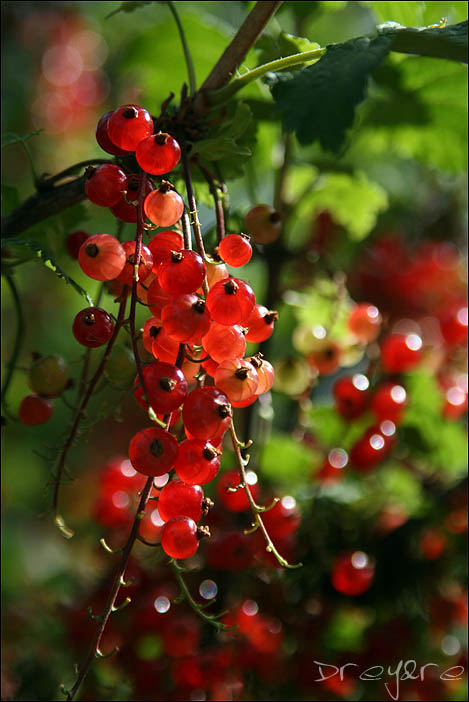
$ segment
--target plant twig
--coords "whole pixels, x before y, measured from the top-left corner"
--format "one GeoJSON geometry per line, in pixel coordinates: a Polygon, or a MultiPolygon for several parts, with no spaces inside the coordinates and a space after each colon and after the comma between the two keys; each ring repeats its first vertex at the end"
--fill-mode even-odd
{"type": "Polygon", "coordinates": [[[202,172],[209,186],[210,192],[213,198],[215,210],[217,230],[217,237],[219,244],[225,235],[225,222],[223,202],[223,196],[220,198],[220,190],[222,190],[223,186],[215,182],[213,174],[202,164],[198,163],[198,166],[202,172]]]}
{"type": "Polygon", "coordinates": [[[11,357],[6,365],[6,373],[1,393],[1,404],[7,411],[6,395],[13,376],[14,371],[20,354],[23,342],[25,329],[24,320],[24,316],[22,308],[20,296],[17,289],[15,281],[11,275],[6,274],[5,277],[11,291],[16,314],[16,331],[13,349],[11,357]]]}
{"type": "Polygon", "coordinates": [[[222,622],[218,620],[228,612],[225,611],[215,615],[206,614],[203,610],[204,605],[197,603],[192,596],[182,576],[183,569],[178,564],[176,560],[171,559],[170,566],[174,573],[177,581],[180,587],[180,595],[181,599],[185,599],[198,616],[212,626],[221,631],[231,630],[232,627],[228,627],[222,622]]]}
{"type": "Polygon", "coordinates": [[[192,97],[196,91],[196,78],[194,65],[189,46],[188,45],[183,27],[178,13],[174,3],[170,0],[168,0],[167,4],[176,22],[182,46],[188,73],[189,86],[190,96],[192,97]]]}
{"type": "MultiPolygon", "coordinates": [[[[181,157],[186,185],[189,208],[190,219],[195,239],[197,250],[204,260],[207,260],[198,214],[190,170],[190,166],[185,143],[181,142],[181,157]]],[[[205,295],[208,295],[208,287],[206,277],[202,285],[205,295]]]]}

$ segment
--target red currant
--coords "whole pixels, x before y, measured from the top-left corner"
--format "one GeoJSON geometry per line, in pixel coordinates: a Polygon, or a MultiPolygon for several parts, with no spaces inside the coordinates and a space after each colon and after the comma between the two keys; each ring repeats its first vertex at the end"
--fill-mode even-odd
{"type": "Polygon", "coordinates": [[[370,427],[365,433],[352,447],[350,453],[350,462],[357,471],[365,473],[370,471],[385,459],[389,454],[392,449],[394,442],[395,425],[389,420],[384,420],[389,423],[390,431],[387,431],[387,436],[381,429],[382,424],[378,427],[370,427]]]}
{"type": "Polygon", "coordinates": [[[252,343],[259,343],[264,341],[272,335],[274,328],[274,324],[278,318],[278,313],[272,310],[268,310],[265,306],[255,304],[246,322],[246,326],[248,330],[246,334],[246,341],[252,343]]]}
{"type": "Polygon", "coordinates": [[[285,496],[275,504],[273,508],[263,513],[262,518],[265,526],[271,538],[275,540],[284,538],[291,535],[296,532],[299,526],[301,519],[296,500],[290,496],[285,496]]]}
{"type": "Polygon", "coordinates": [[[247,283],[240,279],[230,278],[231,279],[219,281],[211,288],[207,296],[207,307],[212,317],[217,322],[229,326],[237,324],[245,325],[255,304],[255,296],[253,290],[247,283]]]}
{"type": "Polygon", "coordinates": [[[341,555],[334,563],[331,575],[332,585],[339,592],[348,596],[353,596],[361,594],[371,587],[374,577],[374,566],[368,555],[361,551],[352,552],[341,555]]]}
{"type": "Polygon", "coordinates": [[[386,382],[377,389],[372,401],[371,407],[378,421],[382,421],[387,419],[397,424],[401,422],[403,413],[406,406],[406,390],[401,386],[390,382],[386,382]]]}
{"type": "Polygon", "coordinates": [[[317,348],[308,355],[306,360],[312,369],[320,375],[330,375],[336,371],[339,367],[342,350],[337,344],[326,339],[323,344],[318,344],[317,348]]]}
{"type": "Polygon", "coordinates": [[[185,483],[192,485],[203,485],[211,481],[218,473],[220,465],[220,459],[221,451],[215,448],[212,444],[207,441],[196,439],[187,439],[180,444],[178,458],[174,467],[179,478],[185,483]]]}
{"type": "Polygon", "coordinates": [[[123,170],[114,164],[104,164],[96,168],[89,167],[86,172],[85,187],[86,196],[95,204],[100,206],[109,207],[115,205],[121,201],[123,193],[127,190],[128,184],[127,177],[123,170]]]}
{"type": "Polygon", "coordinates": [[[169,255],[165,257],[158,269],[158,277],[159,283],[162,289],[171,295],[180,295],[192,293],[198,289],[202,283],[205,277],[205,266],[203,260],[199,254],[189,249],[185,249],[178,251],[171,251],[169,255]]]}
{"type": "Polygon", "coordinates": [[[66,247],[70,257],[76,260],[78,259],[79,252],[81,245],[91,236],[87,231],[78,230],[69,234],[66,240],[66,247]]]}
{"type": "MultiPolygon", "coordinates": [[[[140,185],[140,176],[136,175],[130,175],[128,178],[128,184],[126,193],[122,194],[121,200],[115,205],[110,208],[115,217],[123,221],[130,223],[137,223],[137,212],[138,196],[140,185]]],[[[149,179],[146,179],[145,184],[145,196],[149,194],[154,188],[153,185],[149,179]]]]}
{"type": "Polygon", "coordinates": [[[158,189],[153,191],[145,198],[144,205],[144,211],[147,218],[154,224],[160,227],[171,227],[182,217],[184,210],[184,202],[180,195],[165,182],[163,182],[158,189]]]}
{"type": "Polygon", "coordinates": [[[343,476],[342,470],[348,465],[348,455],[346,451],[340,448],[333,448],[328,454],[321,468],[318,473],[318,478],[323,482],[338,482],[343,476]]]}
{"type": "Polygon", "coordinates": [[[35,394],[31,394],[22,399],[18,412],[19,419],[23,424],[32,426],[42,424],[48,421],[51,417],[53,413],[53,404],[49,399],[35,394]]]}
{"type": "Polygon", "coordinates": [[[151,135],[154,128],[152,119],[149,113],[144,109],[135,105],[124,105],[113,111],[109,118],[107,128],[108,135],[111,142],[118,147],[127,151],[135,151],[140,141],[151,135]]]}
{"type": "Polygon", "coordinates": [[[263,359],[261,354],[255,355],[257,356],[247,358],[257,371],[258,375],[258,385],[255,394],[260,395],[266,393],[272,388],[275,376],[275,373],[272,365],[267,360],[263,359]]]}
{"type": "Polygon", "coordinates": [[[69,368],[65,360],[61,356],[55,355],[51,355],[38,358],[31,367],[29,375],[29,383],[32,389],[36,394],[51,397],[57,397],[64,391],[68,384],[70,376],[69,368]]]}
{"type": "Polygon", "coordinates": [[[180,516],[172,519],[165,523],[162,529],[161,536],[161,545],[166,554],[173,558],[187,558],[195,554],[199,545],[199,541],[197,533],[197,526],[193,519],[185,516],[180,516]]]}
{"type": "MultiPolygon", "coordinates": [[[[217,495],[223,504],[229,511],[236,512],[240,512],[249,509],[250,504],[244,488],[240,487],[235,490],[241,481],[240,472],[234,469],[223,474],[217,482],[217,495]]],[[[250,481],[247,487],[255,502],[258,496],[258,489],[257,482],[250,481]]],[[[252,476],[256,477],[252,472],[252,476]]]]}
{"type": "Polygon", "coordinates": [[[105,310],[95,307],[90,307],[83,310],[76,315],[73,325],[72,330],[75,337],[80,344],[89,347],[98,347],[103,345],[111,338],[114,328],[114,323],[111,316],[105,310]]]}
{"type": "Polygon", "coordinates": [[[381,346],[381,362],[383,369],[386,373],[398,373],[410,370],[420,363],[422,354],[421,355],[422,339],[416,334],[397,334],[393,333],[384,339],[381,346]]]}
{"type": "Polygon", "coordinates": [[[282,218],[279,212],[268,205],[261,204],[255,207],[247,214],[245,220],[247,229],[256,243],[263,244],[267,244],[272,242],[279,238],[282,230],[282,218]]]}
{"type": "Polygon", "coordinates": [[[347,419],[355,419],[363,413],[368,403],[368,394],[369,382],[365,375],[359,374],[352,376],[343,377],[336,381],[333,387],[333,394],[335,401],[337,412],[347,419]]]}
{"type": "Polygon", "coordinates": [[[449,314],[442,318],[440,323],[442,334],[446,342],[450,346],[467,345],[468,337],[468,307],[462,304],[449,314]]]}
{"type": "Polygon", "coordinates": [[[166,363],[175,364],[179,353],[179,343],[173,337],[169,336],[163,327],[151,327],[150,332],[153,338],[152,349],[152,353],[157,359],[166,363]]]}
{"type": "Polygon", "coordinates": [[[239,267],[245,265],[251,259],[252,253],[252,249],[249,236],[242,234],[231,234],[224,237],[221,241],[218,247],[218,251],[219,255],[228,266],[239,267]]]}
{"type": "Polygon", "coordinates": [[[113,155],[120,156],[128,155],[130,151],[123,150],[118,147],[109,139],[108,128],[109,119],[112,114],[111,110],[102,116],[98,122],[96,129],[96,139],[100,147],[105,151],[113,155]]]}
{"type": "Polygon", "coordinates": [[[208,331],[202,339],[202,343],[203,347],[213,360],[217,364],[229,359],[236,358],[240,358],[244,355],[246,348],[246,342],[242,327],[238,325],[227,326],[216,322],[212,322],[208,331]]]}
{"type": "Polygon", "coordinates": [[[162,321],[166,333],[180,343],[188,343],[192,345],[200,345],[202,338],[206,333],[210,326],[210,318],[205,308],[205,301],[201,299],[196,295],[192,293],[175,296],[169,301],[162,310],[162,321]]]}
{"type": "Polygon", "coordinates": [[[216,385],[230,400],[239,401],[247,399],[257,392],[259,381],[257,370],[247,359],[230,359],[220,363],[215,372],[214,380],[216,385]]]}
{"type": "Polygon", "coordinates": [[[140,141],[136,149],[136,159],[141,168],[148,173],[154,175],[162,175],[171,171],[178,163],[180,159],[181,151],[179,144],[173,137],[165,133],[159,132],[140,141]]]}
{"type": "Polygon", "coordinates": [[[146,372],[144,378],[148,395],[149,401],[153,409],[157,412],[169,413],[178,409],[185,399],[187,392],[187,383],[181,370],[174,365],[164,362],[158,361],[146,367],[146,372]]]}
{"type": "Polygon", "coordinates": [[[189,485],[179,480],[174,480],[170,482],[161,490],[158,501],[158,512],[161,519],[166,522],[174,517],[183,516],[189,517],[196,522],[202,517],[204,494],[202,488],[198,485],[189,485]]]}
{"type": "Polygon", "coordinates": [[[163,290],[156,276],[149,286],[148,289],[146,302],[148,303],[150,310],[155,317],[161,318],[162,309],[171,298],[170,294],[163,290]]]}
{"type": "Polygon", "coordinates": [[[170,255],[171,251],[181,251],[184,247],[184,241],[182,235],[176,231],[168,230],[157,234],[148,242],[148,246],[153,256],[153,272],[157,274],[159,265],[170,255]]]}
{"type": "Polygon", "coordinates": [[[132,439],[129,446],[129,458],[134,468],[139,472],[149,476],[159,476],[168,472],[174,465],[176,461],[178,453],[178,444],[175,438],[168,432],[158,427],[149,427],[138,432],[132,439]]]}
{"type": "Polygon", "coordinates": [[[184,402],[183,411],[183,418],[184,424],[192,435],[199,439],[211,439],[221,431],[226,430],[230,423],[232,414],[230,405],[226,395],[217,388],[212,386],[205,386],[194,390],[189,394],[184,402]]]}
{"type": "Polygon", "coordinates": [[[357,338],[360,343],[366,344],[375,340],[379,334],[382,320],[381,315],[377,307],[368,303],[360,303],[353,308],[348,319],[348,325],[350,330],[357,338]]]}
{"type": "MultiPolygon", "coordinates": [[[[126,262],[122,271],[117,277],[119,281],[127,285],[131,285],[133,281],[135,261],[134,257],[136,245],[136,241],[125,241],[122,244],[126,257],[126,262]]],[[[138,278],[141,283],[148,278],[152,271],[153,259],[151,252],[146,246],[142,245],[141,247],[140,260],[138,270],[138,278]]]]}
{"type": "Polygon", "coordinates": [[[111,280],[117,277],[122,271],[126,262],[126,255],[124,250],[117,238],[107,234],[97,234],[86,240],[82,245],[79,252],[79,263],[84,273],[93,279],[101,281],[111,280]]]}

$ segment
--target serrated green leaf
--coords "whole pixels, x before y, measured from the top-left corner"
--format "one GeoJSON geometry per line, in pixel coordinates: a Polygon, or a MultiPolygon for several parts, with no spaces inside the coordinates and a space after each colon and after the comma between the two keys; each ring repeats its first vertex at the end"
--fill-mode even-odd
{"type": "Polygon", "coordinates": [[[1,147],[2,149],[10,145],[25,142],[34,136],[38,135],[44,131],[43,129],[39,129],[29,132],[24,135],[19,135],[15,133],[11,132],[7,132],[2,134],[1,147]]]}
{"type": "Polygon", "coordinates": [[[344,143],[347,129],[352,126],[357,105],[365,98],[369,75],[377,68],[389,51],[392,39],[384,34],[372,40],[363,37],[340,44],[329,46],[324,56],[315,64],[295,73],[282,73],[274,74],[274,81],[271,85],[271,91],[281,116],[284,127],[288,132],[295,131],[298,139],[304,145],[318,140],[323,148],[336,152],[340,150],[344,143]]]}
{"type": "Polygon", "coordinates": [[[36,241],[27,239],[15,239],[15,246],[24,246],[29,250],[34,252],[42,262],[60,278],[70,285],[81,295],[85,297],[89,305],[93,305],[92,299],[84,289],[70,277],[56,261],[49,249],[42,244],[36,241]]]}
{"type": "Polygon", "coordinates": [[[268,478],[280,484],[291,486],[292,482],[308,476],[312,469],[313,455],[311,451],[306,447],[286,434],[277,433],[272,435],[266,444],[263,451],[261,465],[262,474],[268,478]]]}

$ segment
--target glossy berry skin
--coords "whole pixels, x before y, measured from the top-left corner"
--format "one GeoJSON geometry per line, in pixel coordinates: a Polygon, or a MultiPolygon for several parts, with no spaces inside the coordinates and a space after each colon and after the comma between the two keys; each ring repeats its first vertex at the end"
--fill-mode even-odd
{"type": "Polygon", "coordinates": [[[158,501],[158,512],[161,519],[166,522],[173,518],[180,516],[186,516],[198,522],[202,515],[204,494],[202,488],[198,485],[189,485],[179,480],[173,480],[161,489],[158,501]]]}
{"type": "Polygon", "coordinates": [[[31,426],[43,424],[49,420],[53,413],[53,403],[48,399],[35,394],[31,394],[22,399],[18,412],[18,418],[23,424],[31,426]]]}
{"type": "Polygon", "coordinates": [[[126,255],[124,250],[117,238],[107,234],[98,234],[91,237],[82,244],[79,253],[79,264],[85,274],[94,279],[101,281],[112,280],[118,276],[122,271],[126,262],[126,255]]]}
{"type": "Polygon", "coordinates": [[[231,279],[219,281],[210,289],[206,299],[207,307],[214,321],[229,326],[237,324],[244,326],[255,304],[255,296],[253,290],[247,283],[240,279],[230,278],[231,279]]]}
{"type": "Polygon", "coordinates": [[[172,337],[169,336],[163,327],[156,328],[152,327],[150,332],[153,337],[152,347],[151,351],[155,358],[166,363],[175,364],[179,353],[179,342],[172,337]]]}
{"type": "Polygon", "coordinates": [[[108,128],[109,119],[112,114],[111,110],[102,116],[98,122],[96,129],[96,139],[100,147],[109,154],[120,156],[128,155],[130,152],[119,148],[109,139],[108,128]]]}
{"type": "Polygon", "coordinates": [[[158,330],[161,329],[161,320],[159,316],[155,316],[146,320],[145,324],[144,324],[142,337],[144,348],[150,353],[152,353],[152,348],[153,342],[159,332],[158,330]]]}
{"type": "MultiPolygon", "coordinates": [[[[126,261],[123,269],[117,278],[121,282],[127,285],[131,285],[133,281],[134,269],[134,257],[136,245],[135,241],[125,241],[122,244],[126,257],[126,261]]],[[[138,269],[138,278],[141,283],[148,278],[152,271],[153,259],[151,252],[146,246],[141,245],[140,262],[138,269]]]]}
{"type": "MultiPolygon", "coordinates": [[[[110,208],[115,217],[123,221],[130,223],[136,223],[137,219],[137,206],[140,183],[140,177],[137,175],[128,175],[128,182],[127,191],[123,193],[120,201],[115,205],[110,208]]],[[[154,186],[149,179],[146,179],[145,184],[145,196],[154,190],[154,186]]]]}
{"type": "Polygon", "coordinates": [[[157,273],[160,286],[166,292],[171,295],[181,295],[195,292],[201,285],[205,277],[205,266],[203,260],[199,254],[194,251],[188,249],[184,249],[180,251],[172,251],[163,261],[160,265],[157,273]]]}
{"type": "Polygon", "coordinates": [[[164,362],[158,361],[146,367],[146,371],[144,377],[150,403],[155,412],[167,413],[172,412],[179,408],[186,396],[187,392],[187,383],[181,370],[174,365],[164,362]]]}
{"type": "Polygon", "coordinates": [[[447,345],[451,347],[461,345],[467,345],[468,341],[468,308],[462,304],[451,312],[451,313],[443,317],[440,322],[441,330],[442,334],[447,345]]]}
{"type": "Polygon", "coordinates": [[[129,458],[135,470],[149,476],[159,476],[168,472],[173,466],[177,458],[178,452],[178,444],[175,438],[168,432],[159,427],[149,427],[138,432],[132,439],[129,446],[129,458]]]}
{"type": "Polygon", "coordinates": [[[274,328],[274,324],[278,318],[278,313],[272,310],[268,310],[265,306],[255,304],[246,322],[248,329],[246,333],[246,341],[252,343],[259,343],[264,341],[272,335],[274,328]]]}
{"type": "Polygon", "coordinates": [[[124,105],[114,110],[110,116],[108,121],[107,130],[110,141],[119,148],[128,151],[135,151],[140,141],[151,135],[154,128],[152,119],[149,113],[144,109],[135,105],[124,105]]]}
{"type": "Polygon", "coordinates": [[[88,168],[85,175],[85,193],[90,201],[99,206],[110,207],[117,204],[122,198],[122,194],[127,190],[128,184],[127,176],[121,168],[114,164],[104,164],[96,168],[88,168]]]}
{"type": "Polygon", "coordinates": [[[252,357],[248,359],[253,364],[257,371],[258,377],[258,384],[255,395],[260,395],[269,391],[273,386],[275,375],[274,369],[270,362],[264,359],[259,360],[257,357],[252,357]]]}
{"type": "Polygon", "coordinates": [[[239,267],[248,263],[252,256],[252,247],[250,243],[250,237],[243,234],[229,234],[222,239],[218,247],[218,254],[226,264],[235,267],[239,267]]]}
{"type": "Polygon", "coordinates": [[[51,397],[57,397],[64,391],[68,383],[70,376],[68,365],[63,358],[57,355],[50,355],[39,358],[32,364],[29,375],[29,383],[33,391],[39,395],[51,397]]]}
{"type": "Polygon", "coordinates": [[[182,236],[179,232],[168,230],[157,234],[147,243],[153,257],[153,272],[157,274],[159,265],[170,255],[171,251],[181,251],[184,247],[184,241],[182,236]]]}
{"type": "Polygon", "coordinates": [[[91,235],[87,232],[82,230],[78,230],[69,234],[66,240],[66,245],[67,251],[71,258],[77,260],[81,246],[91,235]]]}
{"type": "Polygon", "coordinates": [[[350,330],[356,337],[359,342],[364,344],[372,342],[378,337],[381,327],[382,318],[378,308],[368,303],[360,303],[353,308],[348,319],[348,326],[350,330]]]}
{"type": "Polygon", "coordinates": [[[343,377],[337,380],[333,387],[333,394],[335,401],[335,405],[337,412],[347,419],[355,419],[363,413],[367,406],[369,398],[368,388],[369,384],[368,379],[364,376],[360,374],[343,377]]]}
{"type": "Polygon", "coordinates": [[[332,568],[331,579],[333,587],[342,594],[349,596],[353,596],[361,594],[370,588],[374,579],[374,567],[369,557],[361,551],[344,554],[337,558],[332,568]]]}
{"type": "Polygon", "coordinates": [[[162,310],[172,296],[162,289],[157,276],[152,281],[148,288],[147,297],[146,301],[152,314],[160,319],[161,319],[162,310]]]}
{"type": "Polygon", "coordinates": [[[162,529],[161,536],[161,544],[163,549],[167,555],[173,558],[187,558],[195,554],[198,548],[199,544],[197,533],[197,526],[194,520],[184,516],[180,516],[166,522],[162,529]]]}
{"type": "Polygon", "coordinates": [[[80,344],[92,348],[101,346],[109,341],[114,329],[114,323],[112,318],[105,310],[95,307],[90,307],[83,310],[77,314],[74,320],[72,330],[75,337],[80,344]]]}
{"type": "Polygon", "coordinates": [[[230,405],[227,397],[222,391],[212,385],[194,389],[184,401],[183,410],[183,420],[184,424],[193,436],[200,439],[209,440],[221,432],[227,429],[230,423],[232,414],[230,405]]]}
{"type": "Polygon", "coordinates": [[[386,458],[387,458],[393,447],[394,441],[393,436],[389,437],[384,435],[379,427],[370,427],[365,433],[352,447],[350,451],[350,462],[357,471],[363,473],[369,472],[386,458]]]}
{"type": "MultiPolygon", "coordinates": [[[[239,471],[235,470],[230,470],[221,476],[217,483],[217,496],[223,504],[225,508],[232,512],[241,512],[250,508],[249,501],[244,488],[240,488],[234,492],[228,488],[236,488],[240,483],[241,479],[239,471]]],[[[256,484],[247,486],[255,502],[258,496],[258,486],[256,484]]]]}
{"type": "Polygon", "coordinates": [[[272,242],[279,238],[282,230],[282,219],[280,214],[275,209],[268,205],[261,204],[250,210],[245,219],[246,227],[248,231],[251,235],[254,242],[260,244],[267,244],[272,242]]]}
{"type": "Polygon", "coordinates": [[[376,390],[371,403],[371,408],[375,415],[378,421],[391,420],[395,424],[399,424],[402,420],[403,413],[407,404],[406,397],[406,390],[401,386],[391,382],[385,382],[376,390]]]}
{"type": "Polygon", "coordinates": [[[257,393],[257,389],[259,382],[257,370],[247,359],[230,359],[220,363],[215,372],[214,380],[217,387],[231,400],[239,402],[251,397],[252,395],[257,393]]]}
{"type": "Polygon", "coordinates": [[[226,326],[216,322],[212,322],[208,331],[202,340],[203,347],[210,356],[213,361],[218,364],[228,359],[239,358],[243,357],[246,349],[246,340],[242,328],[238,325],[226,326]]]}
{"type": "Polygon", "coordinates": [[[205,308],[205,302],[193,293],[174,296],[165,306],[162,311],[162,320],[163,326],[167,334],[180,343],[188,343],[192,345],[200,345],[202,338],[206,333],[210,326],[210,318],[205,308]]]}
{"type": "Polygon", "coordinates": [[[177,141],[171,136],[165,133],[159,132],[140,141],[136,149],[136,159],[141,168],[148,173],[154,175],[162,175],[170,172],[178,164],[181,154],[181,150],[177,141]]]}
{"type": "Polygon", "coordinates": [[[144,211],[147,218],[154,224],[160,227],[171,227],[182,217],[184,210],[184,201],[178,193],[161,185],[160,188],[151,192],[145,199],[144,204],[144,211]]]}
{"type": "Polygon", "coordinates": [[[215,449],[213,445],[207,441],[191,438],[193,439],[187,439],[180,444],[178,457],[174,468],[180,480],[189,485],[203,485],[211,481],[218,473],[220,465],[220,459],[221,451],[215,449]]]}
{"type": "Polygon", "coordinates": [[[381,363],[384,371],[391,374],[405,372],[414,368],[421,362],[421,348],[422,342],[419,336],[415,334],[391,334],[384,339],[381,345],[381,363]]]}

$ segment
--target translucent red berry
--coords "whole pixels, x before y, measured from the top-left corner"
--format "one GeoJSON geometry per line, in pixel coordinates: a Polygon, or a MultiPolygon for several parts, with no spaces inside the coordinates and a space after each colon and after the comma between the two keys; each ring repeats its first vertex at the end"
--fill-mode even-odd
{"type": "Polygon", "coordinates": [[[107,234],[97,234],[86,240],[82,245],[79,252],[79,263],[84,273],[93,279],[102,281],[111,280],[117,277],[122,271],[126,262],[126,255],[124,250],[117,238],[107,234]]]}
{"type": "Polygon", "coordinates": [[[184,401],[183,412],[183,418],[184,424],[192,435],[197,438],[207,440],[211,439],[221,431],[226,430],[230,423],[232,414],[230,404],[225,394],[220,390],[212,385],[194,389],[184,401]]]}
{"type": "MultiPolygon", "coordinates": [[[[110,208],[115,217],[123,221],[130,223],[136,223],[137,219],[137,207],[140,184],[140,177],[137,175],[130,175],[128,178],[127,192],[123,193],[120,201],[115,205],[110,208]]],[[[148,194],[155,188],[148,177],[145,182],[145,196],[148,194]]]]}
{"type": "Polygon", "coordinates": [[[169,300],[162,311],[162,322],[166,333],[180,343],[188,343],[192,345],[200,345],[202,338],[206,333],[210,326],[210,317],[205,308],[205,301],[193,293],[176,296],[169,300]]]}
{"type": "Polygon", "coordinates": [[[184,241],[182,236],[179,232],[168,230],[157,234],[148,242],[148,246],[153,256],[153,272],[157,274],[159,265],[170,255],[171,251],[181,251],[184,247],[184,241]]]}
{"type": "Polygon", "coordinates": [[[368,391],[369,385],[368,379],[363,374],[354,374],[356,375],[343,377],[336,381],[333,387],[333,395],[337,412],[347,419],[354,419],[360,416],[364,411],[368,403],[369,395],[368,391]]]}
{"type": "Polygon", "coordinates": [[[228,359],[243,357],[246,349],[246,340],[242,328],[238,325],[227,326],[216,322],[212,322],[208,331],[202,339],[202,343],[203,347],[216,364],[220,363],[228,359]]]}
{"type": "MultiPolygon", "coordinates": [[[[126,261],[122,271],[117,277],[119,281],[130,286],[133,281],[135,261],[135,255],[136,241],[126,241],[121,244],[126,256],[126,261]]],[[[153,259],[151,252],[146,246],[141,245],[140,260],[138,270],[138,278],[141,283],[148,278],[152,271],[153,259]]]]}
{"type": "Polygon", "coordinates": [[[250,243],[250,237],[243,234],[231,234],[224,237],[219,244],[218,249],[219,255],[228,266],[239,267],[245,265],[251,259],[252,253],[252,247],[250,243]]]}
{"type": "Polygon", "coordinates": [[[264,306],[255,304],[247,320],[245,325],[248,329],[246,333],[246,341],[253,343],[259,343],[264,341],[272,335],[274,329],[274,325],[278,318],[278,313],[273,310],[269,310],[264,306]]]}
{"type": "Polygon", "coordinates": [[[57,397],[64,391],[68,384],[70,376],[70,372],[67,363],[61,356],[55,355],[49,355],[37,359],[32,365],[29,374],[29,383],[33,391],[39,395],[51,397],[57,397]]]}
{"type": "Polygon", "coordinates": [[[159,427],[149,427],[138,432],[132,439],[129,446],[129,458],[134,468],[141,473],[150,476],[157,476],[165,474],[173,467],[178,455],[178,444],[175,438],[168,432],[159,427]]]}
{"type": "Polygon", "coordinates": [[[189,249],[184,249],[179,251],[172,251],[164,259],[160,265],[157,273],[160,286],[171,295],[181,295],[195,292],[201,285],[205,277],[205,266],[203,260],[199,254],[189,249]]]}
{"type": "Polygon", "coordinates": [[[91,235],[87,232],[82,230],[78,230],[69,234],[66,240],[66,247],[69,254],[73,259],[77,260],[81,246],[91,235]]]}
{"type": "Polygon", "coordinates": [[[193,439],[187,439],[180,444],[178,458],[174,467],[179,478],[185,483],[192,485],[203,485],[211,481],[218,473],[220,465],[220,459],[221,451],[215,448],[212,444],[207,441],[191,438],[193,439]]]}
{"type": "Polygon", "coordinates": [[[136,159],[141,168],[148,173],[154,175],[162,175],[168,173],[178,164],[181,154],[181,150],[177,141],[171,136],[165,133],[159,132],[140,141],[136,149],[136,159]]]}
{"type": "Polygon", "coordinates": [[[335,562],[332,569],[331,578],[333,587],[339,592],[348,596],[353,596],[361,594],[370,588],[374,579],[374,566],[371,560],[367,554],[361,551],[356,551],[341,555],[335,562]]]}
{"type": "Polygon", "coordinates": [[[75,337],[80,344],[89,347],[98,347],[108,342],[114,330],[114,322],[111,316],[105,310],[95,307],[90,307],[83,310],[77,314],[74,320],[72,330],[75,337]]]}
{"type": "Polygon", "coordinates": [[[467,305],[461,304],[442,318],[440,323],[441,327],[441,331],[446,343],[450,346],[467,345],[468,341],[468,309],[467,305]]]}
{"type": "MultiPolygon", "coordinates": [[[[229,511],[236,512],[240,512],[249,509],[250,504],[244,488],[239,486],[241,481],[240,473],[236,470],[230,470],[222,475],[217,482],[217,495],[223,504],[229,511]]],[[[253,473],[249,473],[248,478],[252,477],[251,482],[248,482],[248,488],[255,502],[258,496],[257,476],[253,473]]]]}
{"type": "Polygon", "coordinates": [[[112,114],[111,110],[102,116],[98,122],[96,129],[96,139],[100,147],[109,154],[120,156],[128,155],[130,151],[123,150],[114,144],[109,137],[108,128],[109,119],[112,114]]]}
{"type": "Polygon", "coordinates": [[[155,412],[168,413],[178,409],[185,399],[187,392],[187,383],[181,370],[174,365],[165,362],[157,361],[145,367],[144,372],[144,378],[149,400],[151,405],[155,412]]]}
{"type": "Polygon", "coordinates": [[[275,372],[272,365],[266,359],[262,358],[262,354],[258,354],[255,356],[246,358],[256,370],[258,375],[258,384],[255,393],[257,396],[267,392],[272,388],[275,376],[275,372]]]}
{"type": "Polygon", "coordinates": [[[412,369],[420,363],[422,354],[421,350],[422,344],[422,339],[416,334],[391,334],[384,339],[381,346],[381,363],[384,371],[388,373],[398,373],[405,372],[412,369]]]}
{"type": "Polygon", "coordinates": [[[382,425],[370,427],[365,433],[352,447],[350,451],[350,461],[354,468],[360,472],[369,472],[384,460],[390,453],[394,444],[395,426],[393,422],[389,420],[385,420],[382,425]],[[384,423],[386,434],[381,428],[384,423]]]}
{"type": "Polygon", "coordinates": [[[85,177],[85,193],[89,199],[95,204],[106,207],[110,207],[117,204],[122,198],[122,194],[127,190],[128,184],[127,177],[123,170],[114,164],[104,164],[96,168],[89,167],[86,172],[85,177]]]}
{"type": "Polygon", "coordinates": [[[149,113],[144,109],[136,105],[123,105],[112,112],[109,118],[107,128],[108,135],[111,142],[118,147],[127,151],[135,151],[140,141],[152,134],[154,128],[152,119],[149,113]]]}
{"type": "Polygon", "coordinates": [[[148,303],[151,313],[156,317],[161,318],[162,310],[172,296],[162,288],[157,277],[156,276],[149,286],[147,291],[146,302],[148,303]]]}
{"type": "Polygon", "coordinates": [[[161,538],[161,545],[166,554],[173,558],[187,558],[195,554],[199,545],[199,540],[197,534],[197,526],[193,519],[183,516],[172,518],[162,527],[161,538]]]}
{"type": "Polygon", "coordinates": [[[161,519],[166,522],[171,519],[180,516],[184,516],[189,517],[196,522],[202,517],[204,494],[202,488],[198,485],[189,485],[179,480],[171,480],[161,491],[158,500],[158,512],[161,519]]]}
{"type": "Polygon", "coordinates": [[[257,393],[257,389],[259,381],[256,368],[246,359],[230,359],[220,363],[215,372],[214,380],[216,385],[230,400],[237,401],[241,401],[246,399],[257,393]]]}
{"type": "Polygon", "coordinates": [[[32,426],[42,424],[48,421],[51,417],[53,413],[53,404],[49,399],[35,394],[31,394],[22,399],[18,412],[18,418],[23,424],[32,426]]]}
{"type": "Polygon", "coordinates": [[[353,308],[348,319],[348,325],[351,332],[356,336],[358,341],[365,344],[375,340],[379,334],[382,320],[381,315],[377,307],[368,303],[360,303],[353,308]]]}
{"type": "Polygon", "coordinates": [[[158,190],[154,190],[145,198],[144,205],[144,211],[146,216],[151,222],[160,227],[171,227],[182,217],[184,210],[184,202],[180,195],[169,187],[168,184],[162,183],[158,190]]]}
{"type": "Polygon", "coordinates": [[[245,219],[247,229],[255,243],[264,244],[270,243],[279,238],[282,230],[282,217],[275,209],[268,205],[261,204],[250,210],[245,219]]]}
{"type": "Polygon", "coordinates": [[[236,324],[245,325],[255,304],[255,296],[253,290],[247,283],[240,279],[230,278],[231,279],[219,281],[211,288],[207,296],[207,307],[214,321],[229,326],[236,324]]]}
{"type": "Polygon", "coordinates": [[[151,351],[155,358],[166,363],[175,364],[179,353],[179,342],[174,339],[173,337],[169,336],[163,327],[157,327],[151,326],[150,333],[153,338],[152,348],[151,351]]]}
{"type": "Polygon", "coordinates": [[[376,390],[371,403],[371,407],[378,421],[382,421],[387,419],[397,424],[401,422],[404,411],[407,404],[406,398],[407,398],[405,389],[400,385],[388,382],[383,384],[376,390]]]}

